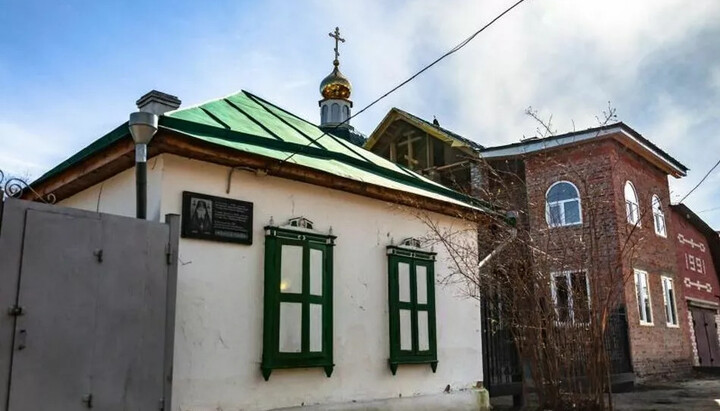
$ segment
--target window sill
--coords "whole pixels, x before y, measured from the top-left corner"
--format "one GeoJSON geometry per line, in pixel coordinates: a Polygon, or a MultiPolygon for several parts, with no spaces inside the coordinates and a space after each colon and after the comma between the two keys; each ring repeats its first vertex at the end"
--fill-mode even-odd
{"type": "Polygon", "coordinates": [[[268,381],[272,371],[278,369],[286,369],[309,368],[323,368],[328,379],[332,374],[334,368],[334,364],[330,363],[323,364],[321,363],[297,363],[295,364],[275,364],[270,366],[262,365],[261,368],[262,374],[265,380],[268,381]]]}
{"type": "Polygon", "coordinates": [[[654,323],[652,322],[646,322],[641,320],[639,323],[641,326],[654,326],[654,323]]]}
{"type": "Polygon", "coordinates": [[[388,360],[392,374],[395,375],[397,371],[398,366],[402,364],[429,364],[434,374],[436,372],[438,361],[437,359],[417,358],[419,359],[411,359],[391,360],[393,359],[388,360]]]}
{"type": "Polygon", "coordinates": [[[565,224],[551,225],[548,224],[548,228],[551,229],[559,228],[572,227],[581,226],[583,225],[582,220],[581,222],[569,224],[565,224]]]}
{"type": "Polygon", "coordinates": [[[666,323],[666,327],[669,328],[675,328],[675,329],[679,328],[679,324],[666,323]]]}

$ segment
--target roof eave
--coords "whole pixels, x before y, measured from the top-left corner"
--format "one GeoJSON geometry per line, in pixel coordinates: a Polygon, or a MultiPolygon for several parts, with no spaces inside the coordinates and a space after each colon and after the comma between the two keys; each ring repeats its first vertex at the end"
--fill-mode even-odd
{"type": "MultiPolygon", "coordinates": [[[[496,218],[500,217],[500,213],[471,206],[448,202],[412,193],[353,180],[292,163],[285,163],[282,168],[267,174],[353,193],[410,207],[415,207],[442,214],[460,218],[477,220],[479,214],[491,219],[491,214],[497,214],[496,218]]],[[[101,149],[80,161],[57,173],[32,183],[33,192],[26,192],[23,198],[30,200],[43,198],[52,193],[60,201],[133,167],[133,144],[130,138],[119,140],[101,149]]],[[[153,157],[162,154],[167,153],[233,167],[242,166],[270,169],[274,159],[255,154],[242,152],[195,139],[179,131],[161,126],[149,147],[149,156],[153,157]]]]}
{"type": "Polygon", "coordinates": [[[623,123],[618,123],[611,126],[603,127],[541,139],[488,148],[480,152],[480,156],[487,159],[499,159],[516,157],[548,150],[557,149],[579,144],[587,141],[599,138],[614,138],[632,149],[661,170],[676,178],[686,176],[688,168],[675,160],[647,144],[652,144],[633,129],[623,123]]]}

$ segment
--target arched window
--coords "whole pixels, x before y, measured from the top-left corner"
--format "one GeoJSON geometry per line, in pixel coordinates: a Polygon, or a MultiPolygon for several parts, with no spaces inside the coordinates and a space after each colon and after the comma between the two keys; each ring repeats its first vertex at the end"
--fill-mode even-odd
{"type": "Polygon", "coordinates": [[[658,236],[666,237],[666,228],[664,212],[663,212],[660,200],[657,195],[653,195],[652,200],[652,207],[654,224],[655,232],[658,236]]]}
{"type": "Polygon", "coordinates": [[[635,225],[635,224],[640,225],[640,217],[638,201],[637,195],[635,189],[633,185],[629,180],[625,184],[624,191],[627,219],[628,223],[635,225]]]}
{"type": "Polygon", "coordinates": [[[327,119],[328,113],[328,109],[327,105],[323,105],[321,109],[321,123],[327,123],[328,121],[328,117],[327,119]]]}
{"type": "Polygon", "coordinates": [[[350,116],[350,110],[349,106],[345,105],[344,107],[343,105],[343,113],[344,115],[342,121],[347,120],[350,116]]]}
{"type": "Polygon", "coordinates": [[[547,222],[550,227],[566,226],[570,225],[581,224],[582,222],[581,204],[578,190],[572,183],[565,181],[561,181],[553,184],[548,190],[546,194],[546,216],[547,222]]]}
{"type": "Polygon", "coordinates": [[[331,122],[336,123],[340,122],[340,107],[338,103],[333,103],[331,106],[331,122]]]}

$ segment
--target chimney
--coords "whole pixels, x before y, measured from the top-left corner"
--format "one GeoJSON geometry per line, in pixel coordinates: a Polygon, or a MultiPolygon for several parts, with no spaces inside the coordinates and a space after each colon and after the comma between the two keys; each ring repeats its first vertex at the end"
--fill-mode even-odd
{"type": "Polygon", "coordinates": [[[140,112],[149,112],[157,115],[161,115],[169,111],[175,110],[180,107],[181,101],[178,97],[155,90],[152,90],[144,95],[135,102],[140,112]]]}

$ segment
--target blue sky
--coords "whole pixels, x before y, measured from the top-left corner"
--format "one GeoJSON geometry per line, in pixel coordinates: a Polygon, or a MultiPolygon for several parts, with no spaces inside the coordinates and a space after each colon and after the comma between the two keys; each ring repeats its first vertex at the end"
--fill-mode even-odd
{"type": "MultiPolygon", "coordinates": [[[[245,88],[312,121],[318,121],[318,83],[331,69],[333,41],[326,34],[338,25],[347,41],[341,48],[341,69],[353,82],[355,108],[363,106],[466,37],[513,2],[496,0],[469,1],[228,1],[68,1],[0,0],[0,169],[36,177],[127,119],[136,99],[153,88],[179,96],[188,106],[245,88]]],[[[536,107],[544,117],[552,114],[558,132],[595,126],[595,118],[611,101],[621,119],[692,169],[686,178],[670,181],[673,199],[678,199],[694,186],[720,155],[720,1],[641,0],[625,1],[529,0],[462,50],[353,121],[356,127],[368,135],[390,107],[396,106],[428,119],[436,114],[442,125],[486,145],[509,143],[534,134],[536,124],[523,113],[528,106],[536,107]]],[[[720,226],[720,168],[685,202],[718,230],[720,226]]]]}

